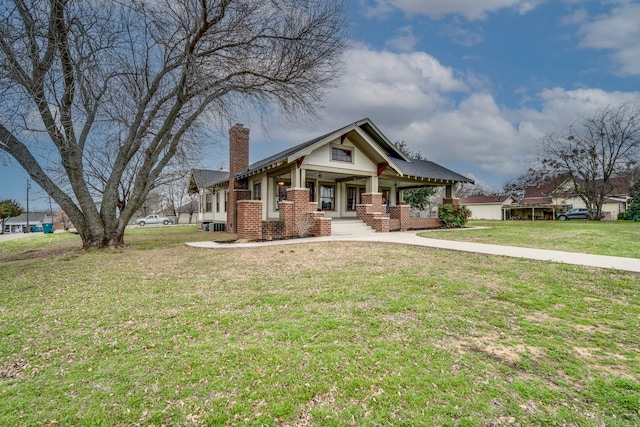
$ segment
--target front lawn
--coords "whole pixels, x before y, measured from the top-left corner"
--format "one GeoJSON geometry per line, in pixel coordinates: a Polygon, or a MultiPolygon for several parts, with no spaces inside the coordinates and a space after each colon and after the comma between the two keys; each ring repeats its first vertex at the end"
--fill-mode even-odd
{"type": "Polygon", "coordinates": [[[599,221],[572,220],[568,221],[471,221],[467,222],[467,227],[480,227],[473,229],[437,230],[419,233],[421,236],[431,238],[524,247],[624,257],[640,258],[640,223],[625,221],[599,221]]]}
{"type": "Polygon", "coordinates": [[[81,251],[77,236],[66,234],[43,235],[0,244],[0,425],[156,426],[245,425],[290,426],[400,425],[501,426],[511,425],[630,426],[640,425],[640,275],[551,263],[379,243],[323,242],[244,249],[204,250],[185,247],[184,241],[211,239],[217,235],[186,228],[131,231],[126,249],[81,251]]]}

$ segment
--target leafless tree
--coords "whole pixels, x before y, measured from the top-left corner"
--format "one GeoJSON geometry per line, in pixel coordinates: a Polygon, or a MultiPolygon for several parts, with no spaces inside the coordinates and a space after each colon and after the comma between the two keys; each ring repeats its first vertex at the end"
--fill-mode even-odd
{"type": "Polygon", "coordinates": [[[464,175],[475,182],[469,183],[463,182],[456,184],[455,193],[457,197],[465,197],[482,196],[495,195],[500,194],[498,190],[491,188],[488,185],[481,181],[471,174],[464,175]]]}
{"type": "Polygon", "coordinates": [[[503,185],[503,194],[512,195],[515,199],[519,200],[523,198],[528,187],[542,185],[552,174],[547,170],[541,167],[539,168],[531,168],[521,175],[506,181],[503,185]]]}
{"type": "Polygon", "coordinates": [[[263,112],[274,106],[289,115],[313,114],[327,87],[334,82],[341,68],[340,60],[346,46],[345,0],[149,0],[115,1],[97,0],[6,0],[0,3],[0,151],[14,158],[71,218],[86,248],[124,245],[124,228],[158,182],[163,170],[175,157],[192,145],[200,132],[213,124],[222,126],[230,122],[238,109],[253,107],[263,112]]]}
{"type": "Polygon", "coordinates": [[[586,119],[579,125],[572,125],[564,132],[547,136],[542,143],[542,164],[558,175],[566,175],[574,184],[566,196],[577,196],[584,202],[590,212],[591,219],[599,219],[604,201],[611,193],[614,188],[612,178],[628,175],[638,160],[640,153],[640,106],[632,103],[626,103],[608,107],[586,119]]]}
{"type": "Polygon", "coordinates": [[[188,194],[188,186],[191,172],[183,170],[184,171],[175,171],[171,179],[161,185],[157,188],[163,199],[165,213],[175,218],[174,223],[177,224],[180,222],[180,215],[183,213],[188,213],[190,218],[198,211],[196,210],[198,194],[188,194]]]}

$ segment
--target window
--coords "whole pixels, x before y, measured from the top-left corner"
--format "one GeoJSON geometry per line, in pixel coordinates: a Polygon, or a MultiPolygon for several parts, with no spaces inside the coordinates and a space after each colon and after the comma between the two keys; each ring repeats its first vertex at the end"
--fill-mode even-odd
{"type": "Polygon", "coordinates": [[[346,211],[356,211],[356,205],[361,203],[362,195],[366,189],[362,187],[355,187],[347,186],[347,206],[346,211]]]}
{"type": "Polygon", "coordinates": [[[316,201],[315,186],[315,182],[313,181],[306,181],[306,183],[305,185],[308,190],[309,188],[309,200],[310,202],[314,202],[316,201]]]}
{"type": "Polygon", "coordinates": [[[213,195],[211,194],[206,194],[206,205],[205,203],[206,208],[206,212],[212,212],[212,207],[213,195]]]}
{"type": "Polygon", "coordinates": [[[227,210],[228,196],[228,191],[227,189],[224,193],[224,212],[228,211],[227,210]]]}
{"type": "Polygon", "coordinates": [[[257,183],[253,185],[253,200],[261,200],[261,183],[257,183]]]}
{"type": "Polygon", "coordinates": [[[281,201],[285,201],[287,196],[286,195],[286,189],[290,186],[290,182],[279,180],[281,181],[276,181],[275,192],[275,209],[278,210],[279,208],[279,202],[281,201]]]}
{"type": "Polygon", "coordinates": [[[335,185],[323,184],[320,187],[320,194],[321,210],[335,210],[335,185]]]}
{"type": "Polygon", "coordinates": [[[216,212],[220,212],[220,204],[221,206],[220,199],[220,191],[217,191],[216,194],[216,212]]]}
{"type": "Polygon", "coordinates": [[[342,148],[332,147],[332,161],[352,162],[352,152],[350,149],[346,149],[342,148]]]}

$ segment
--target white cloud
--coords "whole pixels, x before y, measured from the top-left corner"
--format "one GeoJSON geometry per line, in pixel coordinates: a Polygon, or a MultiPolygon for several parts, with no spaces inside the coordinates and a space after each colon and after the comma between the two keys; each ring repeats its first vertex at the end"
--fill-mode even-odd
{"type": "Polygon", "coordinates": [[[330,96],[325,109],[327,115],[343,121],[345,116],[355,120],[367,116],[375,116],[390,124],[407,124],[414,116],[429,114],[444,107],[451,102],[446,94],[468,91],[468,85],[457,76],[452,68],[444,66],[431,56],[423,52],[405,53],[396,53],[372,50],[365,47],[358,47],[349,51],[344,57],[348,67],[339,87],[330,96]]]}
{"type": "Polygon", "coordinates": [[[586,9],[580,8],[571,13],[571,14],[566,16],[561,19],[561,23],[568,25],[580,25],[586,23],[588,20],[588,13],[586,9]]]}
{"type": "MultiPolygon", "coordinates": [[[[569,90],[559,87],[546,89],[531,97],[537,107],[509,108],[498,104],[490,91],[492,87],[489,81],[485,86],[473,75],[462,75],[443,65],[426,53],[418,52],[408,54],[374,50],[360,45],[346,54],[347,69],[339,86],[331,92],[319,120],[300,125],[293,129],[290,125],[271,124],[271,142],[262,144],[264,151],[257,159],[313,138],[365,117],[370,118],[391,141],[405,141],[413,151],[419,151],[429,159],[461,173],[471,173],[489,186],[499,187],[508,179],[526,172],[535,160],[539,138],[545,134],[562,130],[586,116],[606,107],[640,97],[640,93],[608,92],[598,89],[569,90]]],[[[252,141],[260,140],[260,129],[252,129],[252,141]]]]}
{"type": "Polygon", "coordinates": [[[406,52],[410,52],[414,50],[415,46],[419,40],[414,34],[411,26],[406,26],[399,29],[399,34],[395,37],[391,39],[387,42],[387,45],[399,51],[406,52]]]}
{"type": "Polygon", "coordinates": [[[506,8],[511,8],[516,10],[521,14],[528,13],[546,0],[431,0],[427,1],[423,0],[371,0],[366,3],[368,17],[375,16],[384,16],[394,9],[399,9],[410,15],[416,14],[429,16],[435,18],[439,18],[446,15],[460,15],[469,20],[481,20],[486,18],[488,14],[506,8]]]}
{"type": "Polygon", "coordinates": [[[623,4],[612,9],[609,14],[597,16],[589,22],[585,22],[580,26],[581,46],[588,48],[612,50],[611,57],[619,68],[615,70],[616,74],[627,75],[640,75],[640,24],[640,4],[634,3],[632,4],[623,4]]]}
{"type": "Polygon", "coordinates": [[[455,43],[467,47],[471,47],[480,43],[485,39],[482,33],[478,31],[472,31],[463,24],[455,17],[451,22],[447,22],[442,25],[439,30],[440,35],[450,38],[455,43]]]}

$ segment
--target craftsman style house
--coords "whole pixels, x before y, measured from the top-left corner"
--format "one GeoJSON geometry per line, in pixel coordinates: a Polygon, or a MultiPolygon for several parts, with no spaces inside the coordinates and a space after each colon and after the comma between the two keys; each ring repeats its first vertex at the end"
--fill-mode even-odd
{"type": "MultiPolygon", "coordinates": [[[[249,165],[249,130],[238,124],[230,129],[230,171],[192,170],[189,193],[198,193],[200,197],[198,223],[210,229],[226,228],[230,232],[245,235],[248,229],[251,238],[268,238],[280,234],[279,227],[287,228],[307,217],[310,222],[308,234],[316,235],[330,233],[330,219],[350,218],[365,221],[378,231],[414,228],[427,228],[439,225],[437,221],[410,222],[408,212],[409,206],[403,204],[403,191],[426,186],[446,187],[446,201],[453,202],[455,185],[460,182],[473,182],[467,178],[430,161],[411,159],[402,152],[367,118],[331,132],[249,165]],[[294,219],[287,223],[287,217],[291,209],[294,219]]],[[[284,230],[285,235],[295,234],[293,230],[284,230]]]]}

